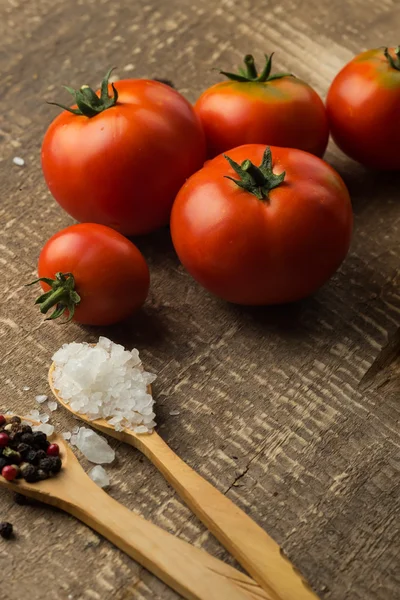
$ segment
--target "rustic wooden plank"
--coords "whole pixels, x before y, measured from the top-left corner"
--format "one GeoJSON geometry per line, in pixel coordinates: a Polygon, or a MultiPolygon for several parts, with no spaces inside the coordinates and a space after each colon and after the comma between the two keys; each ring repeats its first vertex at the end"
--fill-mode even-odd
{"type": "MultiPolygon", "coordinates": [[[[109,329],[112,339],[140,349],[147,366],[160,374],[156,389],[161,436],[192,466],[235,501],[272,534],[321,595],[330,600],[386,600],[399,596],[399,514],[400,502],[398,333],[400,325],[398,175],[371,174],[344,157],[332,144],[326,157],[343,174],[352,194],[356,218],[355,236],[350,256],[334,279],[312,298],[295,307],[251,310],[227,305],[203,292],[179,266],[166,231],[139,241],[152,269],[152,293],[144,310],[126,325],[109,329]],[[180,416],[169,416],[171,408],[180,409],[180,416]]],[[[3,407],[25,412],[33,408],[35,394],[46,392],[46,369],[52,353],[66,340],[95,340],[101,330],[43,324],[30,302],[34,295],[21,287],[34,276],[36,258],[44,241],[53,231],[72,223],[48,194],[40,172],[40,141],[55,111],[42,101],[61,98],[60,84],[98,83],[107,67],[116,63],[118,76],[168,76],[191,101],[218,77],[212,66],[233,67],[245,52],[276,51],[276,67],[288,69],[307,80],[323,95],[339,67],[361,48],[398,43],[399,11],[395,1],[284,0],[271,6],[258,0],[191,3],[187,0],[134,2],[38,0],[34,2],[4,0],[0,7],[0,65],[2,76],[0,128],[0,271],[3,283],[0,294],[1,386],[3,407]],[[15,154],[27,160],[23,169],[12,165],[15,154]]],[[[14,506],[8,495],[0,495],[0,515],[15,523],[16,542],[0,544],[1,593],[10,600],[28,595],[33,600],[89,600],[174,599],[178,596],[102,539],[67,516],[47,508],[14,506]]],[[[232,561],[179,500],[155,470],[132,449],[114,443],[119,461],[111,470],[114,497],[161,526],[224,559],[232,561]]],[[[76,423],[60,409],[51,420],[62,432],[76,423]]]]}

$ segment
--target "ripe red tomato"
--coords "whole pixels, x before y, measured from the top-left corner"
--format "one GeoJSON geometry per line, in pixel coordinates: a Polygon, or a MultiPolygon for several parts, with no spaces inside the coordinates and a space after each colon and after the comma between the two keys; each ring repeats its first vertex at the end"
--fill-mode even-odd
{"type": "Polygon", "coordinates": [[[205,157],[205,140],[201,125],[191,106],[177,91],[166,85],[152,80],[122,80],[108,87],[108,74],[103,82],[101,97],[86,85],[74,93],[78,108],[67,109],[52,122],[45,135],[42,148],[42,168],[47,185],[57,202],[75,219],[82,222],[95,222],[107,225],[126,235],[135,235],[148,233],[168,223],[174,197],[186,179],[203,165],[205,157]]]}
{"type": "Polygon", "coordinates": [[[400,48],[379,48],[360,53],[340,71],[332,83],[327,98],[327,112],[333,138],[336,143],[347,155],[366,166],[378,169],[393,170],[400,169],[400,123],[399,119],[400,93],[400,48]]]}
{"type": "Polygon", "coordinates": [[[113,229],[97,224],[85,223],[74,225],[60,231],[48,240],[41,252],[38,265],[39,280],[45,293],[36,302],[44,314],[54,306],[55,311],[50,318],[56,318],[66,313],[79,323],[90,325],[108,325],[121,321],[143,305],[148,293],[150,280],[148,267],[143,256],[134,244],[113,229]]]}
{"type": "Polygon", "coordinates": [[[184,266],[199,283],[216,295],[230,302],[248,305],[264,305],[296,301],[312,293],[331,277],[346,256],[350,244],[353,217],[349,194],[340,176],[323,160],[297,149],[267,148],[263,145],[245,145],[228,152],[229,159],[222,155],[209,162],[188,180],[179,193],[174,204],[171,217],[171,234],[176,251],[184,266]]]}
{"type": "Polygon", "coordinates": [[[287,73],[270,75],[272,54],[268,59],[263,72],[258,75],[252,55],[248,55],[244,58],[247,70],[238,75],[222,72],[229,80],[214,85],[202,94],[195,105],[195,109],[201,120],[206,136],[208,156],[213,157],[220,153],[244,144],[257,143],[298,148],[320,156],[324,154],[328,142],[329,132],[324,104],[318,94],[305,82],[287,73]]]}

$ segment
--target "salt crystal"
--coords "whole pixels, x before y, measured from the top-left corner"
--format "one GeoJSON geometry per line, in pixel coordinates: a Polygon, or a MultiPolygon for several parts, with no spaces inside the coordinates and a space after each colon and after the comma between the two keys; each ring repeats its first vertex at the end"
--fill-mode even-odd
{"type": "Polygon", "coordinates": [[[62,437],[66,440],[70,440],[71,438],[71,434],[72,436],[71,432],[67,431],[62,433],[62,437]]]}
{"type": "Polygon", "coordinates": [[[54,426],[49,424],[42,423],[42,424],[37,426],[33,426],[32,429],[34,431],[40,431],[44,433],[48,436],[50,436],[53,434],[54,430],[54,426]]]}
{"type": "Polygon", "coordinates": [[[73,435],[72,435],[70,439],[70,443],[72,446],[76,446],[77,440],[77,435],[75,434],[73,435]]]}
{"type": "Polygon", "coordinates": [[[26,416],[34,420],[39,420],[39,414],[40,416],[39,410],[34,409],[30,411],[30,413],[26,416]]]}
{"type": "Polygon", "coordinates": [[[72,433],[75,434],[77,434],[79,432],[80,426],[74,426],[72,429],[72,433]]]}
{"type": "Polygon", "coordinates": [[[37,395],[36,397],[35,395],[35,400],[40,404],[44,403],[48,398],[48,396],[44,395],[37,395]]]}
{"type": "Polygon", "coordinates": [[[30,387],[29,386],[25,386],[21,389],[23,389],[23,391],[29,391],[30,389],[30,387]]]}
{"type": "Polygon", "coordinates": [[[99,487],[104,488],[110,485],[110,479],[107,473],[103,467],[99,465],[93,467],[88,473],[89,476],[99,487]]]}
{"type": "Polygon", "coordinates": [[[105,439],[90,429],[85,427],[81,427],[77,436],[76,445],[78,448],[87,459],[97,464],[111,463],[115,458],[115,452],[109,445],[105,439]]]}
{"type": "Polygon", "coordinates": [[[44,413],[40,414],[39,415],[39,421],[42,423],[46,423],[48,422],[50,418],[48,414],[44,413]]]}
{"type": "Polygon", "coordinates": [[[20,158],[22,157],[14,157],[13,159],[13,163],[18,166],[23,166],[25,163],[24,159],[20,158]]]}
{"type": "Polygon", "coordinates": [[[49,401],[47,405],[50,411],[55,412],[53,411],[57,410],[58,406],[57,402],[53,401],[49,401]]]}
{"type": "Polygon", "coordinates": [[[172,410],[169,413],[169,415],[173,416],[177,416],[181,413],[180,412],[179,410],[174,410],[176,409],[172,410]]]}
{"type": "Polygon", "coordinates": [[[140,425],[134,428],[134,432],[138,434],[149,433],[149,429],[146,427],[148,426],[140,425]]]}

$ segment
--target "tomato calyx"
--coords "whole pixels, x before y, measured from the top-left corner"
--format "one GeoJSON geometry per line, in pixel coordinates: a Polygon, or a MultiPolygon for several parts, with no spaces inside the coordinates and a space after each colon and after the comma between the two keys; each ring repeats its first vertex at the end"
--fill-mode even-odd
{"type": "Polygon", "coordinates": [[[233,73],[222,71],[219,73],[236,82],[252,82],[263,83],[289,76],[295,77],[293,74],[284,72],[271,75],[272,61],[273,53],[269,56],[264,54],[266,62],[264,67],[260,74],[258,72],[255,63],[254,57],[250,54],[249,54],[244,57],[245,69],[242,67],[239,68],[239,73],[233,73]]]}
{"type": "Polygon", "coordinates": [[[396,57],[397,58],[393,58],[389,51],[389,48],[384,48],[384,54],[390,65],[393,68],[400,71],[400,46],[398,46],[394,49],[394,53],[396,57]]]}
{"type": "Polygon", "coordinates": [[[50,286],[50,290],[44,293],[36,299],[35,304],[39,305],[41,313],[46,314],[53,306],[55,311],[45,320],[53,320],[63,315],[68,311],[69,315],[65,323],[69,322],[73,318],[76,306],[80,303],[81,299],[79,295],[75,290],[75,280],[72,273],[63,273],[59,272],[55,274],[55,279],[43,277],[31,282],[28,286],[33,285],[39,282],[43,282],[50,286]]]}
{"type": "Polygon", "coordinates": [[[284,180],[286,173],[285,171],[277,175],[273,173],[272,162],[272,155],[270,147],[267,147],[264,153],[261,165],[257,167],[248,159],[243,161],[240,165],[233,160],[227,155],[224,154],[224,157],[241,179],[237,180],[227,175],[223,176],[232,181],[242,189],[254,195],[260,200],[268,200],[270,191],[280,185],[284,180]]]}
{"type": "Polygon", "coordinates": [[[55,105],[75,115],[85,116],[91,118],[108,109],[115,105],[118,99],[118,93],[113,83],[111,83],[113,94],[111,97],[108,92],[109,78],[113,69],[113,68],[108,71],[101,84],[100,96],[98,96],[94,90],[87,85],[83,85],[78,91],[68,86],[64,86],[67,91],[73,95],[77,108],[73,108],[54,102],[48,102],[48,104],[55,105]]]}

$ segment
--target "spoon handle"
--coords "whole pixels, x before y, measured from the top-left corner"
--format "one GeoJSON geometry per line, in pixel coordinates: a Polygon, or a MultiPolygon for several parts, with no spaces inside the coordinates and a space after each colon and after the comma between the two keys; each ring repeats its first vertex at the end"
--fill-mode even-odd
{"type": "Polygon", "coordinates": [[[79,483],[72,490],[69,486],[67,494],[60,506],[98,532],[188,600],[274,600],[259,587],[252,579],[214,557],[165,531],[132,512],[108,495],[89,479],[85,477],[79,479],[79,483]]]}
{"type": "Polygon", "coordinates": [[[281,552],[278,544],[244,512],[191,468],[174,453],[158,434],[154,433],[149,436],[137,436],[134,442],[164,476],[190,508],[222,544],[274,600],[319,600],[315,594],[299,573],[281,552]]]}

